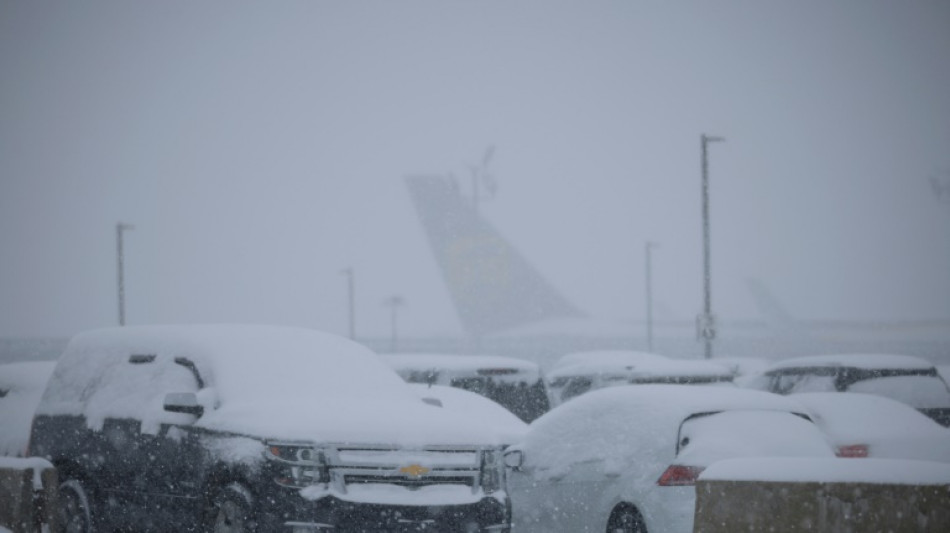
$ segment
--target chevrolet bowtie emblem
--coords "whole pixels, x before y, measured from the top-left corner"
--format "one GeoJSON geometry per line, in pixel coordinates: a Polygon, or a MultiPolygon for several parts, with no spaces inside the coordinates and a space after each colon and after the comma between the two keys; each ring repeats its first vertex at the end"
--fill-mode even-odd
{"type": "Polygon", "coordinates": [[[430,469],[426,467],[416,464],[405,466],[400,468],[399,472],[410,477],[420,477],[430,471],[430,469]]]}

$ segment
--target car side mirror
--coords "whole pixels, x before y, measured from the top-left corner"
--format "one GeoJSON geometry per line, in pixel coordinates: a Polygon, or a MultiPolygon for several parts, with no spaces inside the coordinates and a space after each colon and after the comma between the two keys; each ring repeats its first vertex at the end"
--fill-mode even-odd
{"type": "Polygon", "coordinates": [[[524,452],[519,449],[509,449],[504,454],[504,462],[507,467],[517,471],[521,471],[524,461],[524,452]]]}
{"type": "Polygon", "coordinates": [[[164,410],[168,412],[184,413],[193,415],[199,418],[204,413],[204,407],[198,401],[197,395],[192,392],[180,392],[178,393],[167,393],[164,399],[164,410]]]}

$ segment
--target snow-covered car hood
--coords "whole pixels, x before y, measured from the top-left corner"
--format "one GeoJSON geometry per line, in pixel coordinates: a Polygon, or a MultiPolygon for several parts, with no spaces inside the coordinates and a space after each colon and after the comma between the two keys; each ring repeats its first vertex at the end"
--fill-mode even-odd
{"type": "Polygon", "coordinates": [[[275,402],[234,402],[207,413],[194,424],[198,427],[265,438],[308,441],[318,443],[359,443],[405,447],[415,447],[431,445],[464,445],[497,446],[504,444],[507,439],[483,420],[461,417],[440,407],[426,404],[414,396],[408,399],[378,397],[359,400],[350,399],[329,404],[318,404],[275,402]]]}

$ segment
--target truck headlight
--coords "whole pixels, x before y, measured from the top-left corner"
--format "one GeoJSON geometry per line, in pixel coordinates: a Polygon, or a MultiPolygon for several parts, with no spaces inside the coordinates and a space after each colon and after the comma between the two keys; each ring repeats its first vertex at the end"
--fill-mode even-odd
{"type": "Polygon", "coordinates": [[[319,483],[325,483],[329,481],[329,474],[324,452],[307,443],[268,442],[264,454],[268,462],[274,482],[282,486],[294,488],[301,488],[319,483]]]}
{"type": "Polygon", "coordinates": [[[497,449],[485,450],[482,453],[480,485],[485,493],[491,493],[504,489],[505,473],[505,468],[502,456],[502,451],[497,449]]]}

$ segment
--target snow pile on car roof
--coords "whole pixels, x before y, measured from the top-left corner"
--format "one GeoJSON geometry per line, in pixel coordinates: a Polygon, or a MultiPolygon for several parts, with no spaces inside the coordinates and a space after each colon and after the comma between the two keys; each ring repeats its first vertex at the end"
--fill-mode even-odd
{"type": "Polygon", "coordinates": [[[555,362],[552,368],[557,368],[571,366],[580,364],[597,365],[616,365],[620,366],[665,361],[669,358],[658,354],[628,350],[594,350],[590,351],[575,352],[564,355],[555,362]]]}
{"type": "Polygon", "coordinates": [[[91,427],[100,427],[106,418],[131,418],[142,420],[142,432],[156,432],[160,424],[190,416],[162,411],[165,393],[196,391],[196,377],[181,358],[191,361],[207,387],[198,396],[207,406],[196,426],[257,436],[327,441],[347,441],[413,444],[437,443],[444,444],[482,443],[491,438],[478,421],[460,421],[420,401],[400,378],[369,349],[342,337],[311,330],[272,326],[229,325],[191,326],[150,326],[115,328],[80,334],[70,342],[53,376],[58,385],[47,389],[40,408],[44,414],[83,414],[91,427]],[[177,390],[167,390],[170,382],[177,390]],[[138,356],[138,364],[129,361],[138,356]]]}
{"type": "Polygon", "coordinates": [[[382,354],[380,358],[402,375],[414,372],[431,372],[445,375],[438,382],[448,384],[446,377],[467,377],[484,376],[495,380],[509,382],[525,382],[534,383],[541,378],[540,368],[536,363],[518,358],[490,355],[466,355],[419,353],[382,354]]]}
{"type": "Polygon", "coordinates": [[[851,367],[872,370],[895,369],[931,369],[935,366],[925,359],[913,356],[886,354],[841,354],[837,355],[820,355],[791,358],[777,362],[770,366],[769,370],[788,368],[832,366],[851,367]]]}
{"type": "Polygon", "coordinates": [[[732,371],[725,366],[710,361],[674,359],[660,355],[642,352],[622,351],[597,351],[595,352],[580,352],[566,355],[557,361],[554,367],[547,375],[549,382],[561,377],[606,374],[626,375],[632,378],[652,376],[679,377],[721,376],[725,379],[732,376],[732,371]]]}

